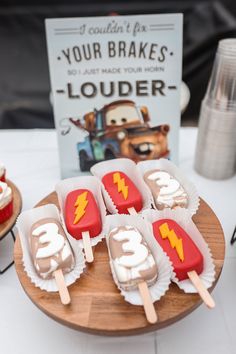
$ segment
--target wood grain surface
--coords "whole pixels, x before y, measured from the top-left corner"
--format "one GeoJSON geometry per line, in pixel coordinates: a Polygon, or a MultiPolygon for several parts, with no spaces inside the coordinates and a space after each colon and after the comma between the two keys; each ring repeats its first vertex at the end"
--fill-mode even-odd
{"type": "MultiPolygon", "coordinates": [[[[67,306],[62,305],[58,293],[50,293],[41,290],[33,285],[24,271],[22,263],[22,253],[19,238],[16,239],[14,254],[15,264],[17,273],[23,288],[34,304],[46,314],[55,320],[65,325],[78,330],[95,334],[115,336],[124,335],[132,335],[156,330],[170,325],[184,317],[190,313],[199,306],[202,302],[197,294],[186,294],[182,291],[174,284],[171,285],[165,296],[155,303],[158,319],[157,324],[149,324],[145,317],[144,311],[142,306],[135,306],[128,303],[124,300],[113,281],[110,269],[107,248],[104,240],[94,248],[94,253],[95,261],[87,266],[80,279],[69,287],[71,298],[71,304],[67,306]]],[[[216,269],[216,279],[213,286],[210,290],[211,292],[218,280],[223,267],[225,252],[225,242],[223,232],[220,223],[211,208],[201,199],[200,207],[193,219],[211,249],[216,269]]],[[[39,205],[50,203],[58,204],[56,193],[52,193],[39,203],[39,205]]]]}
{"type": "Polygon", "coordinates": [[[21,195],[17,187],[9,180],[6,180],[7,184],[11,187],[13,194],[13,215],[5,222],[1,224],[0,225],[0,239],[4,237],[13,227],[19,214],[20,214],[22,206],[22,200],[21,195]]]}

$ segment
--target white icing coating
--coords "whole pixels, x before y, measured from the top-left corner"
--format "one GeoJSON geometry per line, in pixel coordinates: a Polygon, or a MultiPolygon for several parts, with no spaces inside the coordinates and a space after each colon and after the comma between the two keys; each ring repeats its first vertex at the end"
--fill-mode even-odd
{"type": "Polygon", "coordinates": [[[115,259],[113,262],[113,267],[114,265],[115,272],[120,283],[121,282],[126,282],[131,279],[129,272],[126,268],[120,265],[118,259],[115,259]]]}
{"type": "Polygon", "coordinates": [[[47,244],[47,246],[39,248],[36,254],[36,259],[47,258],[55,255],[59,252],[61,251],[64,246],[64,237],[58,233],[59,229],[57,225],[54,223],[48,223],[41,225],[34,230],[32,234],[34,236],[39,237],[39,243],[43,245],[43,244],[47,244]]]}
{"type": "Polygon", "coordinates": [[[35,261],[34,263],[37,270],[40,271],[40,268],[37,262],[35,261]]]}
{"type": "Polygon", "coordinates": [[[10,187],[5,183],[0,181],[0,209],[6,206],[12,199],[12,191],[10,187]]]}
{"type": "Polygon", "coordinates": [[[56,270],[57,270],[57,269],[59,265],[54,259],[51,259],[50,262],[50,270],[49,268],[48,272],[44,273],[40,273],[40,276],[45,279],[46,277],[47,279],[48,275],[52,273],[56,270]]]}
{"type": "Polygon", "coordinates": [[[149,254],[145,261],[137,266],[129,269],[126,268],[119,263],[118,259],[116,259],[113,263],[118,280],[122,283],[124,282],[128,282],[138,278],[140,278],[141,275],[140,272],[143,271],[147,270],[156,264],[155,263],[153,256],[150,254],[149,254]]]}
{"type": "Polygon", "coordinates": [[[155,181],[160,178],[160,173],[164,173],[161,171],[156,171],[154,172],[148,176],[148,179],[154,181],[155,181]]]}
{"type": "Polygon", "coordinates": [[[123,231],[116,234],[112,237],[118,242],[127,241],[122,244],[122,248],[125,253],[128,252],[132,252],[132,255],[124,255],[117,259],[117,262],[121,265],[128,268],[136,267],[137,266],[144,262],[148,255],[148,250],[146,246],[142,244],[141,245],[142,238],[141,234],[134,230],[131,230],[127,231],[123,231]]]}
{"type": "Polygon", "coordinates": [[[157,171],[152,173],[152,174],[148,176],[148,179],[155,181],[155,182],[160,189],[159,193],[156,199],[156,203],[159,204],[163,204],[169,206],[170,208],[174,206],[176,197],[177,198],[181,200],[178,201],[182,201],[184,202],[187,198],[187,194],[182,187],[179,182],[175,179],[168,173],[164,171],[157,171]]]}
{"type": "Polygon", "coordinates": [[[69,246],[67,241],[66,240],[62,251],[61,258],[62,256],[62,261],[64,261],[69,257],[71,256],[71,250],[69,246]]]}

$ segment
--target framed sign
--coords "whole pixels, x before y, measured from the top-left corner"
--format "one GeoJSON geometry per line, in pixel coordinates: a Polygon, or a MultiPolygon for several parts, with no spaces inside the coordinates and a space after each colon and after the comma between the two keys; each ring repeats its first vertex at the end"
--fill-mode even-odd
{"type": "Polygon", "coordinates": [[[137,161],[165,157],[177,162],[178,156],[178,137],[180,121],[180,91],[182,64],[182,14],[164,14],[162,15],[150,15],[53,19],[46,19],[46,28],[53,108],[58,137],[62,177],[67,177],[77,175],[81,172],[88,173],[92,165],[102,160],[120,157],[127,157],[137,161]]]}

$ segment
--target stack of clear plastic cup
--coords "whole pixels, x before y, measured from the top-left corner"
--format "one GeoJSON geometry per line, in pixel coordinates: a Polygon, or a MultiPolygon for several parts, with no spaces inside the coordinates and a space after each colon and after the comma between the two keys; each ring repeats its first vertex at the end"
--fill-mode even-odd
{"type": "Polygon", "coordinates": [[[207,178],[216,179],[224,179],[229,178],[235,174],[236,170],[236,39],[225,39],[220,41],[218,47],[210,80],[206,94],[201,106],[199,127],[195,159],[195,170],[207,178]]]}

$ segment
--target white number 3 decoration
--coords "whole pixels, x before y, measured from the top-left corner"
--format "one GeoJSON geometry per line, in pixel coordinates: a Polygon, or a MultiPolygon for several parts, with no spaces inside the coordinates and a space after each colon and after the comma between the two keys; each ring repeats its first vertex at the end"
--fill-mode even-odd
{"type": "Polygon", "coordinates": [[[114,239],[121,242],[127,240],[127,241],[122,244],[122,248],[124,252],[125,253],[130,252],[133,254],[129,255],[124,255],[119,258],[119,264],[125,267],[132,268],[130,267],[135,267],[144,262],[148,255],[148,250],[146,246],[142,244],[141,245],[142,237],[137,231],[133,230],[134,231],[127,231],[114,235],[114,239]]]}
{"type": "Polygon", "coordinates": [[[170,177],[169,173],[161,171],[157,171],[159,172],[155,172],[148,177],[148,179],[153,180],[155,181],[158,186],[160,186],[160,195],[166,195],[175,193],[179,188],[180,186],[179,182],[175,179],[170,177]]]}
{"type": "Polygon", "coordinates": [[[39,237],[39,243],[43,245],[43,244],[48,243],[48,245],[44,247],[39,248],[36,254],[37,259],[50,257],[58,253],[63,247],[65,242],[64,237],[60,234],[58,233],[59,229],[57,225],[54,223],[48,223],[38,227],[33,231],[32,235],[35,236],[39,237]]]}

